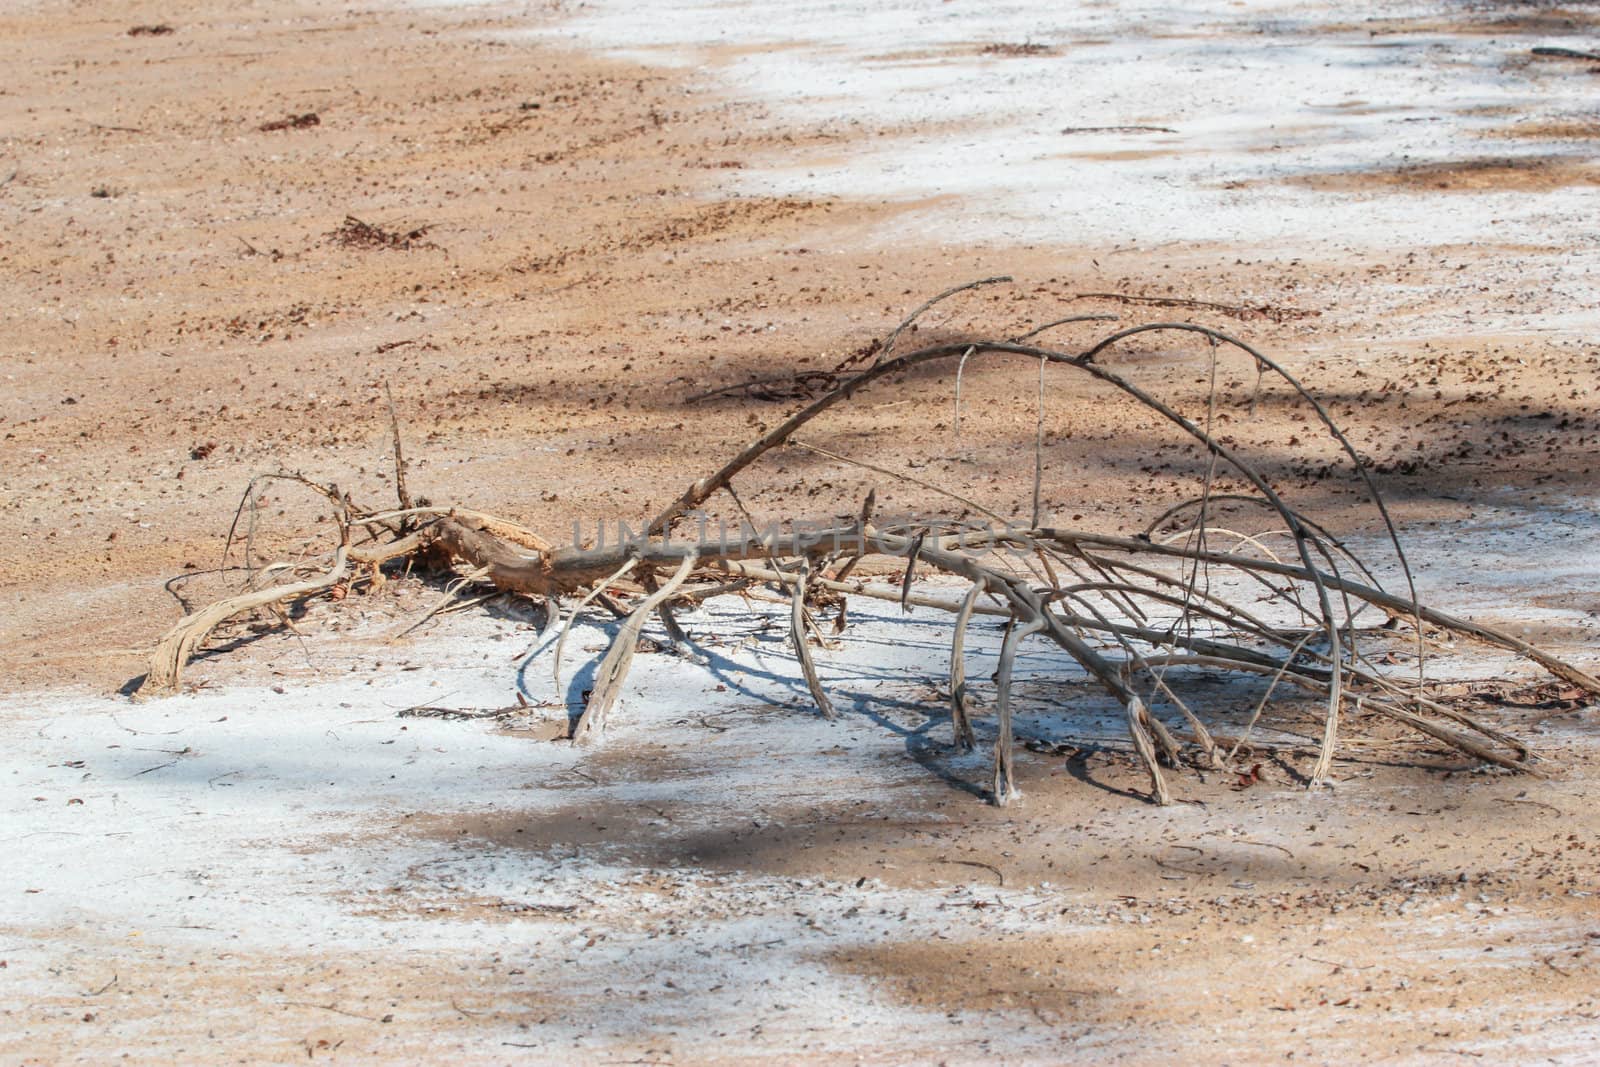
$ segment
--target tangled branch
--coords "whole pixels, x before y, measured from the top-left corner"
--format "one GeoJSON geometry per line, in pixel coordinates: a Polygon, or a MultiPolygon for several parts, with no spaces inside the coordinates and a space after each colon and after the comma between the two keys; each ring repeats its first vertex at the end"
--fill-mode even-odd
{"type": "Polygon", "coordinates": [[[830,387],[682,492],[648,523],[642,536],[600,547],[553,546],[518,523],[463,509],[414,506],[404,483],[398,423],[393,425],[400,509],[384,512],[357,510],[333,486],[322,493],[339,506],[340,542],[324,567],[295,580],[221,601],[182,620],[159,644],[140,694],[174,690],[189,657],[221,621],[267,605],[328,595],[358,567],[374,582],[385,565],[437,560],[494,589],[547,599],[579,598],[573,617],[627,576],[641,587],[603,659],[572,737],[589,742],[602,736],[650,616],[658,616],[676,643],[689,641],[672,613],[687,604],[760,584],[773,586],[790,602],[790,642],[819,715],[838,716],[818,675],[810,645],[819,633],[812,609],[835,602],[843,626],[846,597],[860,596],[943,610],[953,615],[947,689],[954,746],[971,749],[979,703],[966,671],[967,633],[976,614],[1006,620],[994,685],[993,801],[1003,805],[1019,795],[1013,761],[1016,663],[1027,641],[1047,640],[1070,658],[1124,710],[1129,738],[1160,804],[1172,797],[1164,769],[1182,765],[1189,745],[1203,767],[1229,767],[1244,735],[1225,752],[1191,688],[1197,672],[1268,680],[1244,730],[1247,735],[1277,692],[1296,691],[1321,702],[1321,736],[1310,782],[1324,781],[1339,751],[1343,715],[1397,724],[1472,758],[1514,771],[1537,773],[1534,756],[1523,741],[1430,696],[1423,667],[1425,631],[1438,631],[1509,649],[1590,695],[1600,695],[1597,679],[1517,637],[1421,604],[1394,522],[1354,446],[1321,403],[1281,365],[1239,338],[1193,323],[1155,323],[1119,330],[1074,353],[1034,343],[1044,331],[1085,317],[1063,318],[1010,341],[966,337],[892,356],[893,346],[916,318],[939,300],[1002,279],[987,279],[941,293],[902,322],[859,371],[840,366],[830,387]],[[991,521],[943,515],[908,523],[874,520],[871,498],[853,520],[790,523],[760,532],[732,488],[737,477],[787,444],[842,462],[845,457],[794,438],[822,414],[918,367],[948,370],[957,383],[967,368],[1004,357],[1067,369],[1111,387],[1193,440],[1208,462],[1200,493],[1171,507],[1142,531],[1124,534],[1065,528],[1040,521],[1038,488],[1043,466],[1043,396],[1034,443],[1034,500],[1031,520],[1016,527],[963,495],[865,462],[859,467],[936,492],[991,521]],[[1406,589],[1389,592],[1349,547],[1288,503],[1262,470],[1214,430],[1216,359],[1221,350],[1236,350],[1310,406],[1383,521],[1406,589]],[[1209,346],[1213,380],[1205,414],[1192,417],[1102,362],[1122,341],[1146,336],[1199,335],[1209,346]],[[720,493],[728,495],[746,521],[739,537],[714,543],[672,536],[683,520],[720,493]],[[1416,631],[1418,674],[1405,681],[1381,670],[1363,643],[1401,625],[1416,631]],[[914,587],[919,567],[967,583],[959,600],[932,595],[914,587]],[[898,585],[851,575],[862,559],[903,561],[898,585]],[[1272,529],[1249,532],[1221,524],[1223,510],[1264,514],[1272,529]],[[1384,617],[1377,630],[1357,624],[1364,612],[1384,617]],[[1156,712],[1170,706],[1182,726],[1169,726],[1156,712]],[[1223,471],[1245,491],[1219,489],[1223,471]],[[364,531],[369,541],[353,545],[351,530],[364,531]]]}

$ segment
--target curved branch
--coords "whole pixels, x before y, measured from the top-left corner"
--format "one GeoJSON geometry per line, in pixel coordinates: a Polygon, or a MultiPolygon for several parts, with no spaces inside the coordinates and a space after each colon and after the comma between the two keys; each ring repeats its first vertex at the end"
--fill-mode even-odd
{"type": "Polygon", "coordinates": [[[151,657],[149,670],[134,695],[142,698],[174,691],[180,683],[182,671],[189,661],[194,651],[217,626],[233,616],[283,601],[311,596],[330,589],[344,578],[348,567],[348,548],[340,547],[328,571],[317,578],[275,586],[226,598],[188,616],[170,629],[159,641],[151,657]]]}

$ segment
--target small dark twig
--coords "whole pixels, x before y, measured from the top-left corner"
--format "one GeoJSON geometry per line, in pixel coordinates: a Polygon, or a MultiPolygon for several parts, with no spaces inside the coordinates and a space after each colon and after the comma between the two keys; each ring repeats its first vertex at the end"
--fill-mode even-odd
{"type": "Polygon", "coordinates": [[[1083,314],[1064,317],[1052,320],[1041,325],[1026,333],[1011,339],[1016,343],[1025,343],[1045,332],[1059,326],[1080,322],[1097,321],[1117,321],[1117,316],[1109,314],[1083,314]]]}
{"type": "Polygon", "coordinates": [[[1531,53],[1536,56],[1555,58],[1565,58],[1592,61],[1600,61],[1600,53],[1571,49],[1562,47],[1543,46],[1532,48],[1531,53]]]}
{"type": "Polygon", "coordinates": [[[834,371],[798,371],[783,376],[752,380],[716,388],[692,395],[684,400],[687,405],[742,393],[753,399],[772,401],[810,398],[816,391],[834,388],[840,379],[834,371]]]}
{"type": "Polygon", "coordinates": [[[1565,817],[1565,813],[1553,805],[1540,801],[1530,799],[1514,798],[1495,798],[1501,803],[1512,804],[1529,805],[1543,808],[1560,816],[1565,817]]]}
{"type": "Polygon", "coordinates": [[[909,599],[914,581],[917,562],[929,530],[923,529],[916,532],[911,541],[907,551],[906,566],[901,587],[900,604],[903,613],[909,614],[911,610],[909,599]]]}
{"type": "Polygon", "coordinates": [[[1061,134],[1068,135],[1086,133],[1121,133],[1144,132],[1178,133],[1176,129],[1167,127],[1146,125],[1110,125],[1108,126],[1089,126],[1067,127],[1060,130],[1061,134]]]}
{"type": "Polygon", "coordinates": [[[382,1022],[382,1019],[345,1010],[331,1004],[321,1004],[313,1002],[297,1001],[291,1000],[282,1002],[288,1006],[295,1006],[327,1011],[347,1017],[373,1022],[382,1022]]]}
{"type": "Polygon", "coordinates": [[[1333,961],[1307,955],[1301,957],[1309,961],[1333,967],[1337,970],[1353,970],[1357,971],[1371,969],[1372,965],[1360,966],[1337,961],[1333,961]]]}
{"type": "Polygon", "coordinates": [[[135,773],[132,777],[136,778],[155,771],[176,765],[179,761],[176,759],[168,762],[150,767],[135,773]]]}
{"type": "Polygon", "coordinates": [[[1004,872],[995,865],[982,861],[958,859],[952,859],[945,857],[938,857],[937,862],[971,867],[986,870],[996,875],[1000,888],[1006,885],[1004,872]]]}
{"type": "Polygon", "coordinates": [[[946,289],[920,305],[895,327],[875,353],[875,362],[881,362],[892,349],[901,334],[915,323],[922,314],[937,304],[950,297],[966,291],[989,285],[1013,282],[1013,278],[1007,274],[975,280],[946,289]]]}
{"type": "Polygon", "coordinates": [[[1022,57],[1053,55],[1057,50],[1052,46],[1035,42],[998,42],[984,45],[980,50],[980,54],[988,56],[1022,57]]]}
{"type": "Polygon", "coordinates": [[[118,976],[115,972],[111,979],[105,984],[97,989],[80,995],[86,998],[99,996],[105,993],[118,983],[118,976]]]}
{"type": "Polygon", "coordinates": [[[1077,293],[1075,299],[1103,299],[1131,305],[1187,308],[1209,310],[1243,321],[1265,319],[1278,323],[1319,316],[1321,311],[1263,305],[1231,305],[1195,299],[1171,297],[1155,297],[1106,292],[1077,293]]]}
{"type": "MultiPolygon", "coordinates": [[[[389,382],[385,379],[384,388],[390,417],[395,467],[395,486],[400,509],[404,511],[412,510],[414,505],[406,483],[406,465],[403,453],[399,422],[389,382]]],[[[403,517],[401,521],[401,532],[407,531],[412,523],[411,517],[403,517]]]]}

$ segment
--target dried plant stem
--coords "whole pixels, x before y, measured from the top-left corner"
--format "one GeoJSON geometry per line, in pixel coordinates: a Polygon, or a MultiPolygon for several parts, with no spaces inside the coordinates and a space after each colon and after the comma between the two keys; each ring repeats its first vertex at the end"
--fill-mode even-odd
{"type": "Polygon", "coordinates": [[[444,594],[423,616],[390,638],[389,643],[396,641],[418,629],[430,619],[444,611],[459,599],[461,590],[486,577],[489,573],[487,568],[479,568],[453,581],[444,594]]]}
{"type": "MultiPolygon", "coordinates": [[[[1261,573],[1296,578],[1309,578],[1314,572],[1323,584],[1394,613],[1493,644],[1522,655],[1564,680],[1593,694],[1600,694],[1600,680],[1524,641],[1496,628],[1456,617],[1370,586],[1330,575],[1315,568],[1273,563],[1230,554],[1206,551],[1203,555],[1208,562],[1221,563],[1261,573]]],[[[1127,551],[1149,551],[1156,555],[1183,556],[1184,552],[1131,538],[1053,530],[1035,532],[1049,539],[1080,546],[1095,545],[1127,551]]]]}
{"type": "Polygon", "coordinates": [[[998,727],[994,748],[992,799],[997,806],[1003,807],[1022,795],[1015,782],[1012,698],[1011,694],[1016,656],[1021,641],[1045,628],[1043,620],[1031,620],[1025,623],[1008,628],[1002,645],[996,679],[996,708],[998,727]]]}
{"type": "Polygon", "coordinates": [[[806,594],[809,571],[804,567],[794,581],[791,599],[791,618],[790,635],[803,676],[812,697],[823,717],[831,721],[837,719],[837,713],[822,687],[808,643],[806,620],[806,594]]]}
{"type": "Polygon", "coordinates": [[[1133,744],[1150,777],[1152,796],[1162,806],[1171,804],[1171,796],[1159,766],[1150,733],[1149,726],[1152,721],[1142,701],[1136,695],[1127,700],[1125,709],[1133,744]]]}
{"type": "Polygon", "coordinates": [[[899,323],[888,336],[877,352],[880,361],[894,346],[903,332],[912,326],[920,316],[937,304],[957,294],[989,285],[1009,283],[1014,279],[1008,275],[999,275],[976,280],[950,287],[927,300],[916,308],[899,323]]]}
{"type": "Polygon", "coordinates": [[[966,633],[979,598],[986,590],[983,584],[973,583],[963,598],[954,621],[949,671],[949,682],[953,743],[957,751],[969,751],[976,745],[970,718],[970,704],[965,673],[965,645],[966,633]]]}
{"type": "Polygon", "coordinates": [[[590,602],[603,595],[605,587],[629,573],[640,563],[637,557],[630,557],[606,579],[596,584],[593,588],[578,604],[561,628],[554,652],[552,673],[559,686],[562,654],[566,640],[582,609],[590,602]]]}
{"type": "Polygon", "coordinates": [[[234,616],[284,601],[299,599],[327,591],[344,578],[348,568],[348,548],[341,546],[327,571],[315,578],[245,593],[216,602],[188,616],[164,635],[151,655],[150,666],[138,692],[147,695],[176,689],[180,681],[182,669],[189,661],[194,651],[219,624],[234,616]]]}
{"type": "Polygon", "coordinates": [[[683,558],[674,574],[655,591],[636,606],[623,623],[597,670],[594,686],[586,702],[585,709],[573,730],[573,741],[589,741],[604,729],[607,717],[618,696],[634,657],[640,635],[647,619],[688,579],[698,559],[694,554],[683,558]]]}
{"type": "Polygon", "coordinates": [[[385,380],[384,389],[390,417],[395,474],[395,486],[400,510],[407,511],[415,507],[406,484],[406,466],[402,445],[400,426],[389,382],[385,380]]]}

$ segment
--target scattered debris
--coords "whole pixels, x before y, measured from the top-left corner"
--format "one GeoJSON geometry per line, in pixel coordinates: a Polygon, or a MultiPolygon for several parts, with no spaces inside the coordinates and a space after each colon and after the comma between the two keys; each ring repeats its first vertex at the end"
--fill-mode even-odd
{"type": "Polygon", "coordinates": [[[406,231],[388,230],[361,220],[348,214],[338,228],[327,235],[334,243],[349,248],[411,250],[417,248],[440,248],[436,243],[422,240],[432,227],[426,224],[406,231]]]}
{"type": "Polygon", "coordinates": [[[721,387],[696,394],[686,398],[685,403],[691,404],[738,395],[750,399],[765,401],[808,399],[821,392],[837,387],[840,377],[835,371],[800,371],[786,376],[753,380],[721,387]]]}
{"type": "Polygon", "coordinates": [[[1054,55],[1057,51],[1053,46],[1030,42],[1017,43],[1013,42],[997,42],[985,45],[979,50],[982,55],[1009,57],[1020,57],[1054,55]]]}
{"type": "MultiPolygon", "coordinates": [[[[284,258],[282,251],[277,248],[273,248],[268,252],[264,253],[247,240],[241,236],[235,235],[235,239],[239,241],[244,247],[243,255],[247,257],[265,255],[275,262],[279,261],[284,258]]],[[[237,315],[234,321],[239,321],[237,315]]]]}
{"type": "Polygon", "coordinates": [[[269,132],[293,129],[302,129],[321,125],[320,115],[315,112],[308,112],[299,114],[292,114],[280,119],[267,122],[258,126],[258,130],[262,132],[269,132]]]}
{"type": "Polygon", "coordinates": [[[1129,305],[1175,307],[1214,311],[1239,321],[1267,320],[1279,323],[1320,316],[1321,311],[1257,304],[1231,305],[1189,298],[1157,297],[1104,292],[1076,293],[1076,299],[1110,300],[1129,305]]]}
{"type": "Polygon", "coordinates": [[[1145,132],[1178,133],[1176,129],[1162,126],[1144,125],[1111,125],[1107,126],[1079,126],[1062,128],[1059,132],[1065,135],[1092,133],[1122,133],[1145,132]]]}

